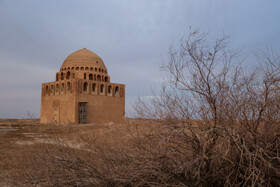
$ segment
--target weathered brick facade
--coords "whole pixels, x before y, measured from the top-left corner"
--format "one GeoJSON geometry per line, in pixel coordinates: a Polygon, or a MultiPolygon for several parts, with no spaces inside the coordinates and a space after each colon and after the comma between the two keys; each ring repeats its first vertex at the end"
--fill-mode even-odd
{"type": "Polygon", "coordinates": [[[102,60],[99,56],[89,50],[84,48],[69,55],[65,60],[60,70],[56,75],[56,81],[42,84],[41,107],[41,113],[40,122],[43,123],[53,122],[68,123],[100,123],[113,122],[120,123],[124,121],[125,107],[125,85],[121,84],[111,83],[110,80],[107,69],[102,60]]]}

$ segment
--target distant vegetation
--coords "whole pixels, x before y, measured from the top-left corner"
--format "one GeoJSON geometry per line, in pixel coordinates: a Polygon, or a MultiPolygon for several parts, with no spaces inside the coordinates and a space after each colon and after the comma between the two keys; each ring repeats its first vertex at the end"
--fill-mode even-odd
{"type": "Polygon", "coordinates": [[[23,133],[33,133],[32,139],[24,138],[19,142],[11,144],[9,151],[3,151],[2,157],[6,158],[0,167],[5,168],[5,172],[0,175],[3,184],[11,185],[72,186],[275,186],[280,185],[280,59],[274,51],[258,51],[257,55],[258,63],[252,70],[245,69],[242,62],[238,60],[238,51],[229,49],[227,37],[218,38],[214,43],[207,41],[207,34],[196,31],[190,31],[188,35],[182,39],[178,48],[171,47],[168,61],[162,67],[170,76],[170,80],[163,85],[161,91],[156,93],[153,98],[147,100],[139,98],[135,106],[138,119],[126,119],[125,124],[85,125],[37,125],[20,130],[23,133]]]}

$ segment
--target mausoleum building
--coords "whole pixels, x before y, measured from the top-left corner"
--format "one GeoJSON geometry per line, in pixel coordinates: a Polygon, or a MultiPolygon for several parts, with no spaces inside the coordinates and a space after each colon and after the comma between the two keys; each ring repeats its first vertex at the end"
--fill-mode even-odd
{"type": "Polygon", "coordinates": [[[71,54],[66,58],[61,67],[59,72],[56,73],[56,81],[42,84],[41,105],[41,111],[40,122],[43,123],[53,122],[68,123],[104,123],[111,122],[120,123],[124,121],[125,107],[125,85],[123,84],[112,83],[106,67],[102,59],[98,55],[85,48],[71,54]]]}

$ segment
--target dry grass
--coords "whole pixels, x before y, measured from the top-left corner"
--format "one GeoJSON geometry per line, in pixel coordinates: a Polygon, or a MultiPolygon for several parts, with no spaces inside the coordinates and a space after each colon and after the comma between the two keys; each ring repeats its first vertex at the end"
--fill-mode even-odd
{"type": "Polygon", "coordinates": [[[170,125],[169,121],[133,119],[126,119],[125,124],[115,124],[111,123],[103,125],[92,124],[84,125],[54,125],[56,124],[26,126],[18,131],[9,132],[0,136],[1,148],[0,176],[1,185],[14,186],[141,186],[179,186],[236,185],[276,185],[279,178],[279,141],[279,137],[274,134],[279,132],[279,128],[261,132],[266,144],[264,147],[257,147],[252,150],[244,150],[249,147],[249,140],[243,138],[243,143],[248,145],[242,147],[240,143],[241,138],[234,141],[225,136],[218,139],[216,144],[212,149],[212,154],[208,154],[205,149],[210,142],[204,128],[199,128],[200,121],[193,121],[197,127],[195,132],[199,139],[196,145],[192,138],[192,133],[188,129],[185,123],[181,121],[176,125],[170,125]],[[252,180],[244,180],[249,177],[254,178],[254,174],[262,177],[255,180],[256,184],[252,184],[252,180]],[[212,162],[208,165],[207,159],[211,155],[212,162]],[[199,145],[203,147],[195,147],[199,145]]]}
{"type": "MultiPolygon", "coordinates": [[[[77,185],[92,184],[101,185],[103,179],[99,178],[99,181],[95,177],[99,171],[105,176],[109,175],[112,172],[100,171],[112,165],[119,165],[119,158],[127,159],[128,155],[134,155],[133,151],[136,139],[139,141],[144,134],[154,134],[159,129],[158,124],[150,120],[126,119],[125,124],[118,124],[110,123],[103,125],[94,124],[82,125],[63,125],[55,124],[43,125],[39,124],[33,125],[38,121],[32,121],[31,125],[22,125],[23,121],[10,120],[5,120],[6,126],[3,122],[3,127],[7,128],[11,125],[19,127],[18,131],[6,132],[0,133],[1,157],[0,168],[2,172],[0,175],[1,183],[7,185],[15,185],[19,186],[26,185],[35,185],[39,184],[48,185],[77,185]]],[[[119,166],[116,166],[117,172],[119,166]]]]}

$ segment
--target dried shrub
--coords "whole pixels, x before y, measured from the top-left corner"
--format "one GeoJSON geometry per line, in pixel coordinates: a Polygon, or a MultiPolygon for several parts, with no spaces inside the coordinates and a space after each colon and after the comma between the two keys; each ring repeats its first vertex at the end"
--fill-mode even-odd
{"type": "MultiPolygon", "coordinates": [[[[140,98],[136,106],[136,110],[141,117],[156,118],[164,120],[174,138],[169,139],[174,142],[172,151],[181,162],[183,180],[188,184],[201,186],[212,185],[274,186],[280,183],[280,171],[279,142],[280,128],[279,124],[280,74],[280,59],[275,52],[258,51],[258,57],[260,64],[250,71],[246,71],[238,59],[238,51],[229,49],[227,43],[227,38],[223,37],[216,40],[214,45],[207,40],[207,34],[191,31],[189,35],[182,40],[178,51],[171,47],[169,61],[161,67],[170,74],[169,82],[163,85],[161,92],[152,99],[147,101],[140,98]]],[[[178,166],[170,170],[172,176],[176,176],[178,166]]]]}

